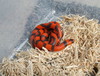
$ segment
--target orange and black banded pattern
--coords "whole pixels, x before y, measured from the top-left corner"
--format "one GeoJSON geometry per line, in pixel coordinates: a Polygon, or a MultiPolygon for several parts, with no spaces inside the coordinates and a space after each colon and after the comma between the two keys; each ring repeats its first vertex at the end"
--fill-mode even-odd
{"type": "Polygon", "coordinates": [[[45,47],[47,50],[52,51],[59,51],[63,49],[68,45],[70,45],[75,41],[73,39],[69,39],[64,41],[65,42],[60,43],[60,41],[63,35],[63,33],[61,29],[61,27],[59,23],[54,21],[52,21],[48,23],[41,24],[35,27],[35,28],[32,32],[29,38],[29,41],[33,48],[38,47],[36,48],[42,49],[42,47],[45,47]]]}

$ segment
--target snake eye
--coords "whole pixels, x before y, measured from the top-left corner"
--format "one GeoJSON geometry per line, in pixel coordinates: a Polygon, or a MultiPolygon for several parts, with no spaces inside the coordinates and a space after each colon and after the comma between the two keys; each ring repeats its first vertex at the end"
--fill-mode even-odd
{"type": "Polygon", "coordinates": [[[54,25],[55,24],[58,22],[54,21],[54,25]]]}

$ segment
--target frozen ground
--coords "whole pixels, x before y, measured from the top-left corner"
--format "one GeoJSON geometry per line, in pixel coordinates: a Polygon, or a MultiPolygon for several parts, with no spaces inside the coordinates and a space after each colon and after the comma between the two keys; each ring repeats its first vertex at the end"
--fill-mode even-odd
{"type": "Polygon", "coordinates": [[[36,25],[39,22],[45,18],[45,16],[53,10],[57,11],[56,12],[55,16],[59,16],[65,14],[74,14],[85,15],[89,18],[95,18],[100,20],[100,2],[99,0],[90,1],[92,0],[69,0],[63,0],[63,3],[62,0],[9,0],[11,1],[5,0],[0,0],[0,62],[2,58],[11,55],[11,52],[12,54],[14,48],[22,42],[29,36],[30,32],[33,28],[34,26],[32,25],[36,25]],[[88,5],[90,6],[87,6],[88,5]]]}

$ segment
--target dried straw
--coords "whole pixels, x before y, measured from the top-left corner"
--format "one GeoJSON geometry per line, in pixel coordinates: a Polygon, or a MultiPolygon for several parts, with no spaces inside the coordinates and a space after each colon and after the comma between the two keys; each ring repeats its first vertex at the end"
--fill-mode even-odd
{"type": "Polygon", "coordinates": [[[16,58],[11,60],[6,58],[4,58],[2,63],[0,65],[0,71],[2,75],[9,76],[88,76],[86,75],[91,76],[93,75],[100,76],[100,24],[98,24],[98,20],[91,19],[87,19],[85,16],[73,15],[66,15],[68,16],[64,16],[60,17],[58,22],[61,24],[64,32],[64,37],[63,35],[62,41],[66,39],[70,39],[70,38],[75,40],[75,41],[72,45],[68,46],[63,50],[59,52],[50,52],[45,48],[43,46],[43,50],[39,50],[38,48],[32,49],[30,49],[26,51],[22,51],[16,54],[16,58]],[[93,70],[94,69],[96,70],[93,70]]]}

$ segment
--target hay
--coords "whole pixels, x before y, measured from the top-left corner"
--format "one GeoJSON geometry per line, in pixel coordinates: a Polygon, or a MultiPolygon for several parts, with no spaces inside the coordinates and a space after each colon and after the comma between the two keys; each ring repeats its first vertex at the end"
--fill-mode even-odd
{"type": "Polygon", "coordinates": [[[16,58],[11,60],[6,58],[4,58],[2,63],[0,65],[0,71],[2,75],[9,76],[94,76],[92,75],[100,76],[100,24],[98,24],[98,20],[88,19],[84,16],[74,15],[67,15],[69,16],[64,16],[60,17],[58,22],[61,23],[64,33],[64,35],[62,39],[62,41],[66,39],[70,39],[71,38],[75,40],[74,44],[71,45],[66,47],[65,49],[59,52],[48,52],[48,50],[45,50],[47,49],[43,47],[43,50],[39,50],[38,48],[32,49],[30,49],[26,51],[22,51],[16,54],[16,58]]]}

